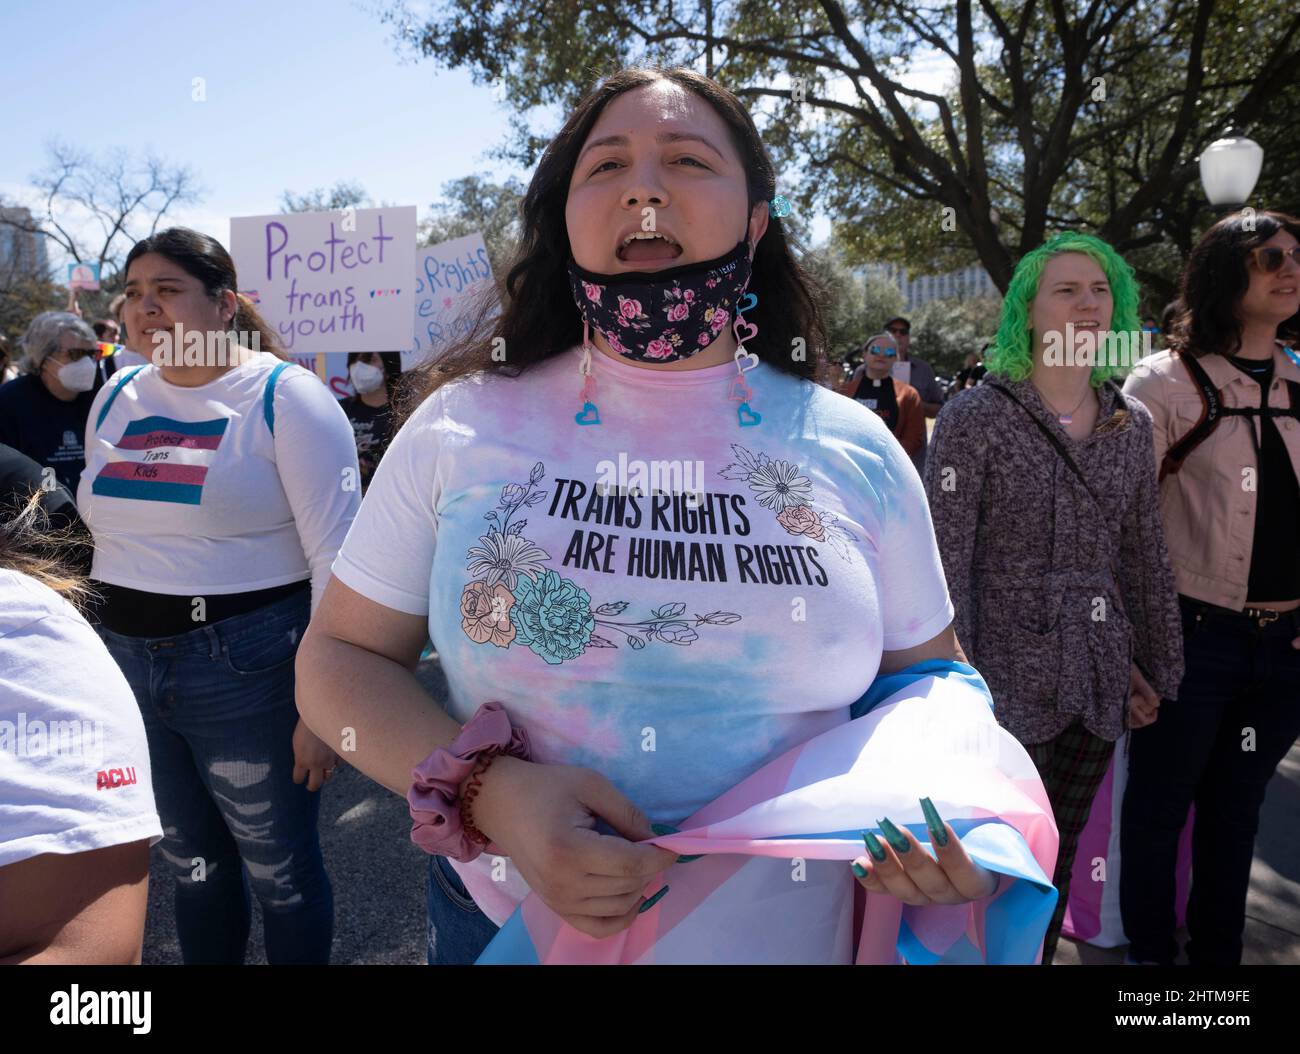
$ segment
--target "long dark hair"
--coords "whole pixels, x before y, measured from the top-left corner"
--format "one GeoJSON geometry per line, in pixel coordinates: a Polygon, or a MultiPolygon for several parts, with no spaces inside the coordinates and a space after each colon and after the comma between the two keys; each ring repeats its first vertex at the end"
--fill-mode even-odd
{"type": "MultiPolygon", "coordinates": [[[[468,334],[437,358],[408,373],[398,416],[403,418],[439,386],[459,377],[484,371],[517,375],[528,367],[570,349],[582,340],[582,319],[573,300],[566,268],[571,251],[565,217],[569,184],[580,150],[608,102],[629,91],[666,79],[707,101],[727,125],[747,176],[749,216],[757,203],[771,201],[776,192],[775,170],[747,110],[730,91],[703,75],[682,68],[632,67],[612,74],[581,100],[542,155],[521,205],[521,239],[505,279],[506,301],[499,316],[491,315],[496,289],[485,289],[470,315],[474,320],[468,334]],[[504,348],[508,362],[502,362],[495,349],[504,348]]],[[[753,318],[761,333],[746,347],[772,366],[801,377],[826,383],[825,332],[817,297],[819,289],[797,263],[781,219],[773,215],[754,255],[749,290],[759,297],[753,318]],[[805,341],[802,362],[792,358],[795,338],[805,341]]]]}
{"type": "Polygon", "coordinates": [[[247,297],[239,293],[235,266],[228,252],[216,239],[191,229],[174,227],[154,234],[135,244],[127,256],[124,273],[129,274],[130,265],[140,256],[153,253],[164,257],[201,283],[207,295],[218,302],[226,290],[237,293],[237,309],[229,328],[242,332],[258,332],[261,349],[283,359],[288,359],[269,323],[265,321],[247,297]]]}
{"type": "MultiPolygon", "coordinates": [[[[1215,353],[1229,355],[1238,351],[1243,326],[1237,315],[1238,306],[1250,283],[1249,250],[1268,240],[1281,230],[1286,230],[1300,240],[1300,221],[1287,213],[1263,211],[1257,213],[1237,212],[1224,217],[1208,230],[1189,255],[1180,282],[1180,313],[1174,322],[1169,342],[1170,348],[1200,356],[1215,353]]],[[[1291,340],[1300,335],[1300,315],[1299,311],[1278,326],[1278,339],[1291,340]]]]}

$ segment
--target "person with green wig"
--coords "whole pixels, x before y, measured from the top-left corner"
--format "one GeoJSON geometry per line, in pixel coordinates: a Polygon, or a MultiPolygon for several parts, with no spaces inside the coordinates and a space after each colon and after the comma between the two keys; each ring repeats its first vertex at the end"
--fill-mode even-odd
{"type": "Polygon", "coordinates": [[[999,722],[1023,744],[1040,771],[1059,826],[1060,847],[1054,878],[1060,897],[1044,942],[1043,963],[1051,963],[1064,915],[1078,840],[1118,739],[1126,730],[1156,721],[1160,699],[1175,697],[1184,670],[1180,618],[1159,509],[1151,414],[1114,383],[1142,345],[1133,271],[1108,244],[1092,236],[1064,231],[1020,259],[1008,288],[984,383],[946,405],[937,418],[924,475],[961,645],[989,684],[999,722]]]}

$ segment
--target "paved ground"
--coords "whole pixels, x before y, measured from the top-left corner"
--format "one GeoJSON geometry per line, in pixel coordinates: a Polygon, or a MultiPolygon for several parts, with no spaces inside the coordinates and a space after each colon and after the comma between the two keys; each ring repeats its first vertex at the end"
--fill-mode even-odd
{"type": "MultiPolygon", "coordinates": [[[[342,769],[323,790],[320,830],[324,856],[336,894],[335,963],[424,963],[424,896],[425,854],[409,840],[410,821],[405,802],[349,767],[342,769]]],[[[1248,906],[1244,962],[1258,964],[1300,964],[1300,748],[1297,744],[1274,777],[1262,813],[1248,906]]],[[[144,950],[145,963],[180,963],[174,928],[170,881],[154,848],[144,950]]],[[[1099,949],[1063,938],[1054,961],[1058,964],[1119,963],[1125,949],[1099,949]]],[[[420,677],[437,699],[445,696],[445,682],[435,659],[422,664],[420,677]]],[[[259,910],[255,902],[248,963],[265,963],[259,910]]]]}

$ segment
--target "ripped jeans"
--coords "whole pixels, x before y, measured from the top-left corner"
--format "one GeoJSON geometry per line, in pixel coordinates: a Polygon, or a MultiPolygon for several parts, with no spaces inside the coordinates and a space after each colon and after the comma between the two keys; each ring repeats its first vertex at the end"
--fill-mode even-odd
{"type": "Polygon", "coordinates": [[[176,924],[184,963],[240,964],[244,959],[251,919],[250,885],[263,910],[266,954],[269,963],[328,963],[334,924],[333,895],[316,834],[320,795],[293,783],[292,735],[298,719],[294,696],[294,658],[309,618],[309,592],[304,591],[259,609],[174,636],[158,638],[127,637],[99,627],[99,633],[135,693],[147,733],[156,803],[165,834],[160,848],[174,875],[176,924]]]}

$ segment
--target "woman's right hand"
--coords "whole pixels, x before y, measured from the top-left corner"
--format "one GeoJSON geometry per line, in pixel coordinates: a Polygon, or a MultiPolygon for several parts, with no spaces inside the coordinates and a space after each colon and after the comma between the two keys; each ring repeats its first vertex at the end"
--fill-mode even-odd
{"type": "Polygon", "coordinates": [[[475,825],[506,854],[533,891],[571,927],[598,939],[619,933],[635,921],[648,881],[678,860],[677,854],[652,846],[632,843],[655,836],[645,815],[598,772],[580,767],[531,763],[509,756],[498,756],[485,772],[471,810],[475,825]],[[594,828],[598,816],[623,837],[600,834],[594,828]]]}

